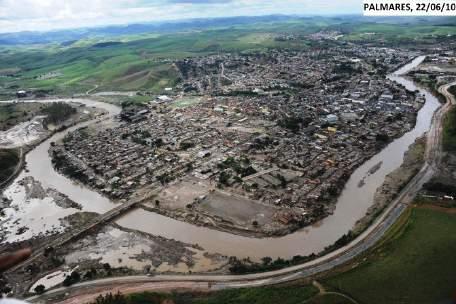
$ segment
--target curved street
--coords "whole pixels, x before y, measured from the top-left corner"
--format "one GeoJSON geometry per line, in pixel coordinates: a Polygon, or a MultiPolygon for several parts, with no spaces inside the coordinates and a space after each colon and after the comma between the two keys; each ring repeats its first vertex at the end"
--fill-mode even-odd
{"type": "Polygon", "coordinates": [[[443,118],[448,111],[456,102],[454,97],[448,91],[449,87],[456,84],[456,82],[439,87],[439,92],[446,97],[447,103],[436,111],[433,117],[431,128],[427,135],[426,163],[415,177],[404,188],[398,196],[383,213],[367,230],[346,246],[317,259],[304,264],[294,266],[279,270],[262,273],[245,275],[176,275],[134,276],[103,279],[76,284],[70,287],[53,289],[43,295],[29,298],[28,301],[37,302],[44,300],[48,301],[56,298],[67,297],[62,303],[83,303],[93,300],[100,294],[121,292],[125,294],[144,291],[191,290],[199,290],[210,291],[233,288],[251,287],[271,285],[309,277],[335,268],[348,262],[366,251],[379,241],[406,209],[421,188],[433,175],[441,159],[441,137],[443,126],[443,118]]]}

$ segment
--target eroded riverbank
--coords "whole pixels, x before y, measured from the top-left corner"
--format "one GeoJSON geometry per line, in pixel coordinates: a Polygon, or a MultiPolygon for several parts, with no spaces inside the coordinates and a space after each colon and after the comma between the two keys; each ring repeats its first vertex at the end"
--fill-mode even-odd
{"type": "MultiPolygon", "coordinates": [[[[38,223],[53,225],[50,234],[61,230],[60,219],[72,213],[78,212],[78,209],[70,208],[71,209],[62,208],[55,204],[54,197],[46,195],[35,197],[27,191],[26,186],[30,184],[27,180],[33,178],[33,184],[37,184],[47,192],[52,191],[58,195],[65,197],[79,206],[85,211],[94,212],[105,212],[115,205],[108,201],[104,205],[102,200],[94,205],[90,200],[81,202],[84,193],[83,186],[68,193],[61,190],[66,188],[64,183],[59,183],[61,176],[54,171],[47,151],[53,142],[65,134],[85,125],[91,124],[94,120],[105,120],[105,113],[118,113],[117,107],[106,104],[97,103],[82,99],[44,99],[42,100],[26,100],[20,102],[33,104],[40,103],[49,103],[64,102],[74,104],[80,110],[79,114],[64,122],[65,126],[49,130],[41,137],[29,143],[24,147],[25,151],[30,151],[25,155],[24,163],[26,167],[11,183],[5,190],[3,194],[5,202],[4,215],[0,217],[0,222],[3,227],[1,235],[5,242],[28,239],[45,234],[46,230],[38,223]],[[15,234],[23,226],[28,226],[27,232],[20,237],[15,234]]],[[[15,103],[18,101],[2,102],[3,103],[15,103]]]]}

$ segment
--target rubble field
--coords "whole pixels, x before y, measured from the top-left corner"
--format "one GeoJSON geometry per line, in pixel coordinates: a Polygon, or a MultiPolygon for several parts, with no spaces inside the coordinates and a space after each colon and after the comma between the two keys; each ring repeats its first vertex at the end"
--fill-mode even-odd
{"type": "Polygon", "coordinates": [[[115,226],[106,226],[97,233],[89,236],[65,248],[65,260],[67,265],[81,267],[80,265],[97,263],[102,266],[107,263],[113,268],[124,268],[132,270],[138,273],[152,273],[157,272],[164,273],[168,272],[173,273],[204,272],[208,272],[220,269],[228,263],[227,258],[216,255],[208,255],[201,249],[197,247],[135,231],[128,231],[122,228],[115,226]]]}

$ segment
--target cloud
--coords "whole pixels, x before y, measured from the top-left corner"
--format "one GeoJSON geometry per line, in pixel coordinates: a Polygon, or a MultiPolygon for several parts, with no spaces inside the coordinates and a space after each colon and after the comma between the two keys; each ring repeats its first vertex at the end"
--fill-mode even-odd
{"type": "Polygon", "coordinates": [[[41,31],[66,28],[73,28],[117,24],[122,24],[194,18],[210,18],[234,16],[280,14],[296,14],[300,15],[319,14],[335,14],[359,12],[361,5],[361,0],[322,0],[316,1],[310,0],[173,0],[28,0],[0,0],[0,32],[6,32],[30,30],[41,31]]]}
{"type": "Polygon", "coordinates": [[[201,4],[206,4],[223,3],[230,3],[234,1],[232,0],[170,0],[167,2],[172,3],[182,3],[201,4]]]}

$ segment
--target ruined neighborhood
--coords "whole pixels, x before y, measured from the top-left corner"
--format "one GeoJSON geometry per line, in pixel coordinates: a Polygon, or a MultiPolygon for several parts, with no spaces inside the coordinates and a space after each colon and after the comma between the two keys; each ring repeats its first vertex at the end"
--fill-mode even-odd
{"type": "Polygon", "coordinates": [[[196,224],[256,236],[283,235],[316,222],[333,212],[338,195],[354,169],[376,153],[392,140],[409,131],[414,125],[416,114],[424,102],[424,97],[408,90],[385,77],[387,73],[415,57],[415,53],[385,48],[367,48],[360,46],[348,46],[309,52],[281,51],[277,50],[255,54],[226,54],[179,60],[174,63],[182,78],[181,84],[145,105],[124,104],[118,125],[108,128],[85,128],[69,134],[50,151],[56,169],[120,202],[134,199],[141,200],[144,208],[196,224]]]}
{"type": "MultiPolygon", "coordinates": [[[[97,296],[106,292],[170,291],[169,298],[203,287],[196,303],[205,303],[206,292],[229,290],[228,298],[237,303],[231,292],[253,294],[256,289],[270,292],[279,283],[278,291],[290,294],[289,287],[302,291],[314,289],[317,298],[343,290],[348,296],[357,295],[342,284],[392,289],[389,284],[397,284],[399,303],[406,298],[401,286],[408,284],[412,294],[421,292],[416,288],[421,282],[441,288],[452,274],[446,263],[452,262],[454,221],[456,164],[455,55],[454,28],[439,21],[425,27],[423,19],[372,22],[367,19],[271,16],[262,21],[211,19],[159,25],[169,30],[148,31],[156,25],[128,25],[117,28],[122,34],[101,34],[102,28],[67,31],[60,41],[0,49],[0,253],[30,248],[28,259],[0,273],[0,293],[34,303],[70,303],[110,304],[97,296]],[[125,34],[146,27],[147,33],[125,34]],[[435,270],[429,260],[441,263],[435,270]]],[[[352,302],[371,303],[380,292],[369,292],[367,298],[358,297],[352,302]]],[[[322,303],[299,296],[289,303],[322,303]]],[[[447,303],[427,299],[417,303],[447,303]]],[[[271,303],[279,303],[284,297],[276,296],[271,303]]],[[[241,303],[264,303],[248,299],[241,303]]]]}

